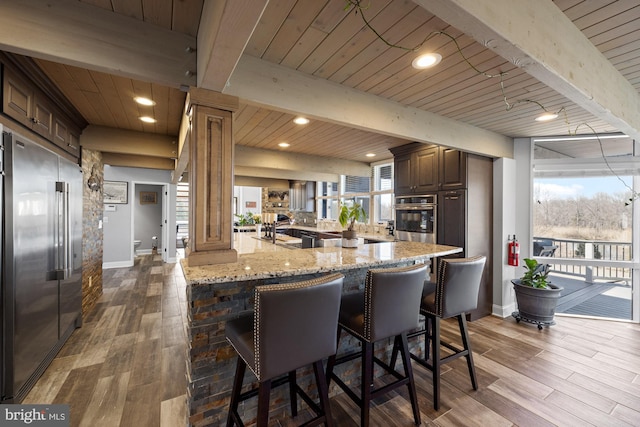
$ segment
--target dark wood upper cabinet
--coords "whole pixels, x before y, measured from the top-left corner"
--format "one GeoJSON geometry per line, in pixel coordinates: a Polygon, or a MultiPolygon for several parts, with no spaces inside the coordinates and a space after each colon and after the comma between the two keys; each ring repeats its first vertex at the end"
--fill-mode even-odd
{"type": "Polygon", "coordinates": [[[452,190],[466,188],[467,184],[466,176],[467,164],[467,157],[466,153],[454,149],[417,143],[414,143],[395,148],[391,150],[394,155],[394,190],[396,195],[421,194],[431,193],[442,190],[452,190]]]}
{"type": "Polygon", "coordinates": [[[54,144],[66,153],[70,154],[76,159],[80,157],[79,138],[81,130],[86,124],[79,114],[71,114],[75,117],[71,118],[63,106],[65,102],[58,96],[53,96],[46,91],[52,87],[47,84],[43,89],[33,80],[34,76],[38,79],[38,73],[33,71],[35,68],[29,66],[30,62],[23,60],[15,61],[16,57],[1,54],[0,63],[2,67],[2,111],[6,116],[54,144]]]}
{"type": "Polygon", "coordinates": [[[3,113],[29,128],[32,127],[33,91],[28,84],[5,68],[3,75],[3,113]]]}
{"type": "Polygon", "coordinates": [[[442,147],[440,147],[439,156],[439,185],[438,190],[452,190],[466,188],[467,186],[467,181],[466,177],[467,173],[467,153],[458,150],[442,147]]]}
{"type": "Polygon", "coordinates": [[[410,194],[413,190],[414,182],[412,163],[412,154],[402,154],[394,157],[394,190],[396,195],[410,194]]]}
{"type": "Polygon", "coordinates": [[[415,192],[420,194],[433,192],[438,190],[438,183],[439,179],[438,175],[439,151],[439,147],[429,147],[421,150],[415,153],[415,155],[417,166],[415,172],[415,192]]]}

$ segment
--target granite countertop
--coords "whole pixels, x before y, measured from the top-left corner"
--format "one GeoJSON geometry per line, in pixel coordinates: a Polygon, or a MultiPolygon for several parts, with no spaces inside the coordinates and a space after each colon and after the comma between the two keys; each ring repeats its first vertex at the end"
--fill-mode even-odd
{"type": "Polygon", "coordinates": [[[418,260],[457,253],[462,249],[450,246],[413,242],[385,242],[360,245],[356,248],[326,247],[303,249],[290,249],[278,244],[274,245],[271,241],[257,238],[255,233],[234,233],[234,247],[238,252],[238,261],[233,263],[189,267],[186,260],[181,260],[186,279],[192,285],[202,285],[227,282],[332,272],[354,268],[381,266],[391,263],[418,260]]]}

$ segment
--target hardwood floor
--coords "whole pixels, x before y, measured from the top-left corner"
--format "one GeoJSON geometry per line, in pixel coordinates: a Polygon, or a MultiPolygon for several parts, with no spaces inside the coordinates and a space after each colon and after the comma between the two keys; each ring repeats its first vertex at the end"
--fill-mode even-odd
{"type": "Polygon", "coordinates": [[[185,282],[179,264],[163,264],[160,255],[148,255],[137,258],[134,267],[104,270],[103,275],[104,294],[81,328],[77,329],[26,398],[23,403],[70,403],[71,425],[92,427],[131,426],[167,427],[184,426],[186,418],[186,372],[185,357],[187,349],[185,326],[186,320],[186,307],[185,282]]]}
{"type": "MultiPolygon", "coordinates": [[[[534,324],[517,324],[513,318],[501,319],[489,316],[469,323],[480,390],[472,391],[464,360],[458,360],[443,367],[441,410],[433,412],[430,373],[414,363],[423,426],[640,426],[640,325],[635,324],[563,317],[557,317],[557,325],[539,331],[534,324]]],[[[180,267],[174,264],[163,265],[159,257],[143,256],[132,268],[104,270],[104,295],[81,329],[77,330],[29,395],[24,403],[71,403],[71,425],[99,427],[124,426],[184,426],[186,417],[185,342],[185,286],[180,267]]],[[[404,394],[395,392],[378,400],[371,412],[371,426],[413,426],[411,408],[404,394]]],[[[343,393],[331,399],[333,414],[338,426],[359,426],[359,410],[343,393]]],[[[294,426],[311,417],[305,410],[296,419],[272,420],[272,426],[294,426]]],[[[443,325],[443,339],[455,340],[455,324],[445,321],[443,325]]]]}

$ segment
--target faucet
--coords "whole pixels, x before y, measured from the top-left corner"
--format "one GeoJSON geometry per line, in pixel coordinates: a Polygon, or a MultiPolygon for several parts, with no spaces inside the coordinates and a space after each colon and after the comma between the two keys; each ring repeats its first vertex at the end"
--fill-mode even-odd
{"type": "Polygon", "coordinates": [[[388,230],[389,230],[389,235],[393,236],[394,234],[394,222],[392,221],[388,221],[388,223],[387,227],[384,228],[388,230]]]}

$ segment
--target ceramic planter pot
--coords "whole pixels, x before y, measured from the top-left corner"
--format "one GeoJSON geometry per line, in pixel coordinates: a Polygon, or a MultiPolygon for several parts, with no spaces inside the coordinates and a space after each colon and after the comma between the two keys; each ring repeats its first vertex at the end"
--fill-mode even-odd
{"type": "Polygon", "coordinates": [[[555,311],[559,297],[561,296],[561,292],[564,288],[550,283],[551,289],[543,289],[522,285],[520,279],[514,279],[512,282],[514,286],[519,315],[523,319],[533,323],[544,324],[554,324],[554,320],[555,311]]]}
{"type": "Polygon", "coordinates": [[[356,231],[354,230],[348,231],[350,230],[343,230],[342,233],[342,247],[345,248],[356,248],[358,244],[358,240],[357,238],[356,231]]]}
{"type": "Polygon", "coordinates": [[[350,240],[358,238],[355,230],[343,230],[342,233],[342,238],[350,240]]]}

